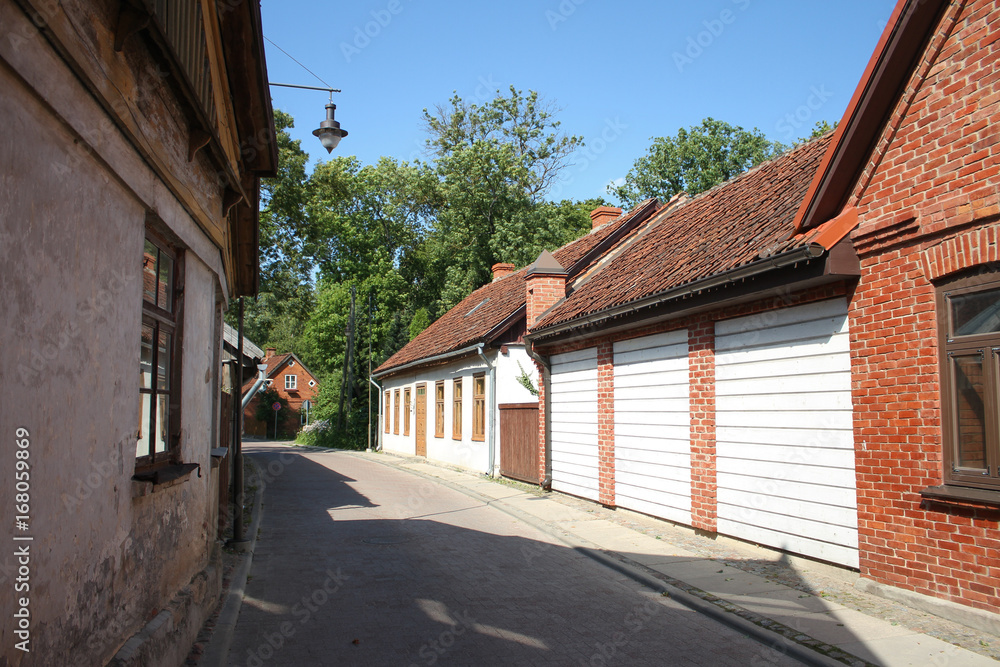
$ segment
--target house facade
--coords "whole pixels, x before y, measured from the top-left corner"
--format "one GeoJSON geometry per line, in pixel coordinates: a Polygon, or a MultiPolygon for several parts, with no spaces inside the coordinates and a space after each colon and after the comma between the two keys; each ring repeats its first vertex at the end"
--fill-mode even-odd
{"type": "Polygon", "coordinates": [[[5,129],[0,148],[0,255],[4,313],[0,328],[0,360],[7,371],[0,395],[0,424],[13,437],[3,450],[9,461],[0,486],[9,548],[0,558],[0,580],[10,593],[0,597],[0,663],[14,665],[98,664],[173,665],[182,663],[203,622],[215,606],[221,586],[217,541],[220,445],[223,314],[231,298],[257,292],[257,197],[259,177],[274,174],[277,161],[258,3],[176,2],[170,12],[131,2],[0,0],[0,113],[5,129]]]}
{"type": "Polygon", "coordinates": [[[1000,601],[997,595],[1000,437],[997,403],[1000,270],[997,225],[1000,218],[994,127],[1000,119],[1000,76],[992,52],[1000,10],[995,1],[900,1],[837,130],[654,217],[647,230],[582,285],[559,284],[531,310],[525,341],[540,373],[539,474],[556,490],[857,570],[863,587],[995,632],[1000,601]]]}
{"type": "Polygon", "coordinates": [[[538,484],[536,453],[538,375],[522,341],[530,311],[528,295],[533,289],[541,293],[549,273],[554,270],[562,278],[580,279],[626,240],[638,234],[661,204],[651,199],[625,215],[618,208],[602,207],[591,213],[592,232],[550,254],[545,252],[537,263],[517,271],[511,264],[495,264],[493,281],[468,296],[375,370],[373,378],[381,388],[378,432],[382,449],[402,454],[420,456],[490,474],[498,473],[538,484]]]}
{"type": "MultiPolygon", "coordinates": [[[[278,411],[276,423],[273,419],[264,421],[257,419],[257,410],[261,400],[260,394],[255,395],[244,410],[244,434],[260,437],[273,436],[277,422],[278,433],[293,437],[305,423],[307,410],[304,404],[309,401],[310,411],[315,404],[319,391],[319,384],[316,378],[294,353],[277,354],[276,348],[267,348],[261,362],[267,366],[265,373],[266,381],[264,389],[270,390],[287,404],[278,411]]],[[[244,395],[254,386],[255,376],[245,382],[243,389],[244,395]]]]}

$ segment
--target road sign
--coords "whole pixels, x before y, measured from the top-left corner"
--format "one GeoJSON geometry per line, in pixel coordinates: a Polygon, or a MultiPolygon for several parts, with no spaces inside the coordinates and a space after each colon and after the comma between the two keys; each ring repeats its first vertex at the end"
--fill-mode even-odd
{"type": "Polygon", "coordinates": [[[273,403],[272,408],[274,411],[278,411],[282,408],[280,402],[275,402],[273,403]]]}

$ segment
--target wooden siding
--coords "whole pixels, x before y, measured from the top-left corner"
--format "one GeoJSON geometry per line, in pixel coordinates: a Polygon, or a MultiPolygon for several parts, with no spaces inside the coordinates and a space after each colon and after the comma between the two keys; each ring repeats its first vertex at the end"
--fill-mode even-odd
{"type": "Polygon", "coordinates": [[[617,506],[687,524],[691,524],[691,472],[688,340],[687,330],[681,330],[614,343],[615,493],[617,506]]]}
{"type": "Polygon", "coordinates": [[[719,532],[852,567],[859,566],[856,490],[847,305],[844,299],[835,299],[716,323],[716,361],[718,520],[719,532]]]}
{"type": "Polygon", "coordinates": [[[555,355],[551,359],[551,397],[552,489],[597,501],[598,496],[597,377],[597,348],[589,348],[573,352],[555,355]]]}

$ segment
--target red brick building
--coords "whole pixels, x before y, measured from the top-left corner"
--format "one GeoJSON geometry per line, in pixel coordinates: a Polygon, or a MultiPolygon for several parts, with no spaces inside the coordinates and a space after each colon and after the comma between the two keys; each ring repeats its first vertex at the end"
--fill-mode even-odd
{"type": "MultiPolygon", "coordinates": [[[[283,437],[293,437],[305,423],[306,411],[302,404],[308,400],[314,407],[319,391],[318,380],[305,366],[294,353],[276,354],[276,348],[267,348],[262,363],[268,365],[265,374],[267,381],[266,386],[261,390],[271,390],[287,402],[288,408],[279,410],[277,422],[278,434],[283,437]]],[[[244,434],[262,437],[274,437],[274,424],[273,417],[266,421],[258,420],[256,416],[260,398],[259,393],[248,404],[244,411],[244,434]]],[[[243,388],[243,395],[253,387],[256,378],[246,381],[243,388]]]]}
{"type": "Polygon", "coordinates": [[[1000,72],[995,54],[1000,34],[1000,3],[986,0],[900,0],[838,130],[655,216],[646,229],[585,277],[564,279],[550,271],[542,289],[527,294],[528,342],[540,373],[539,474],[556,490],[854,569],[862,586],[993,631],[998,627],[1000,550],[1000,201],[997,148],[1000,133],[1000,72]]]}

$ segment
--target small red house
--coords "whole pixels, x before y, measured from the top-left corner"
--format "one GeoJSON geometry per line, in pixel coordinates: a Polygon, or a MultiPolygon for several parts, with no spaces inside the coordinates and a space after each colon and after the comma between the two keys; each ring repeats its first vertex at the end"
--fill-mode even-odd
{"type": "MultiPolygon", "coordinates": [[[[262,363],[267,365],[266,373],[267,383],[261,391],[270,390],[276,393],[279,398],[287,402],[287,410],[283,407],[279,412],[277,422],[278,433],[291,437],[306,423],[307,411],[303,405],[307,401],[314,407],[319,390],[318,380],[294,353],[276,354],[276,348],[267,348],[262,363]]],[[[273,417],[266,422],[257,419],[257,407],[260,401],[260,393],[249,402],[244,411],[244,434],[262,437],[274,436],[274,424],[273,417]]],[[[252,378],[243,385],[243,396],[253,387],[256,378],[252,378]]]]}

